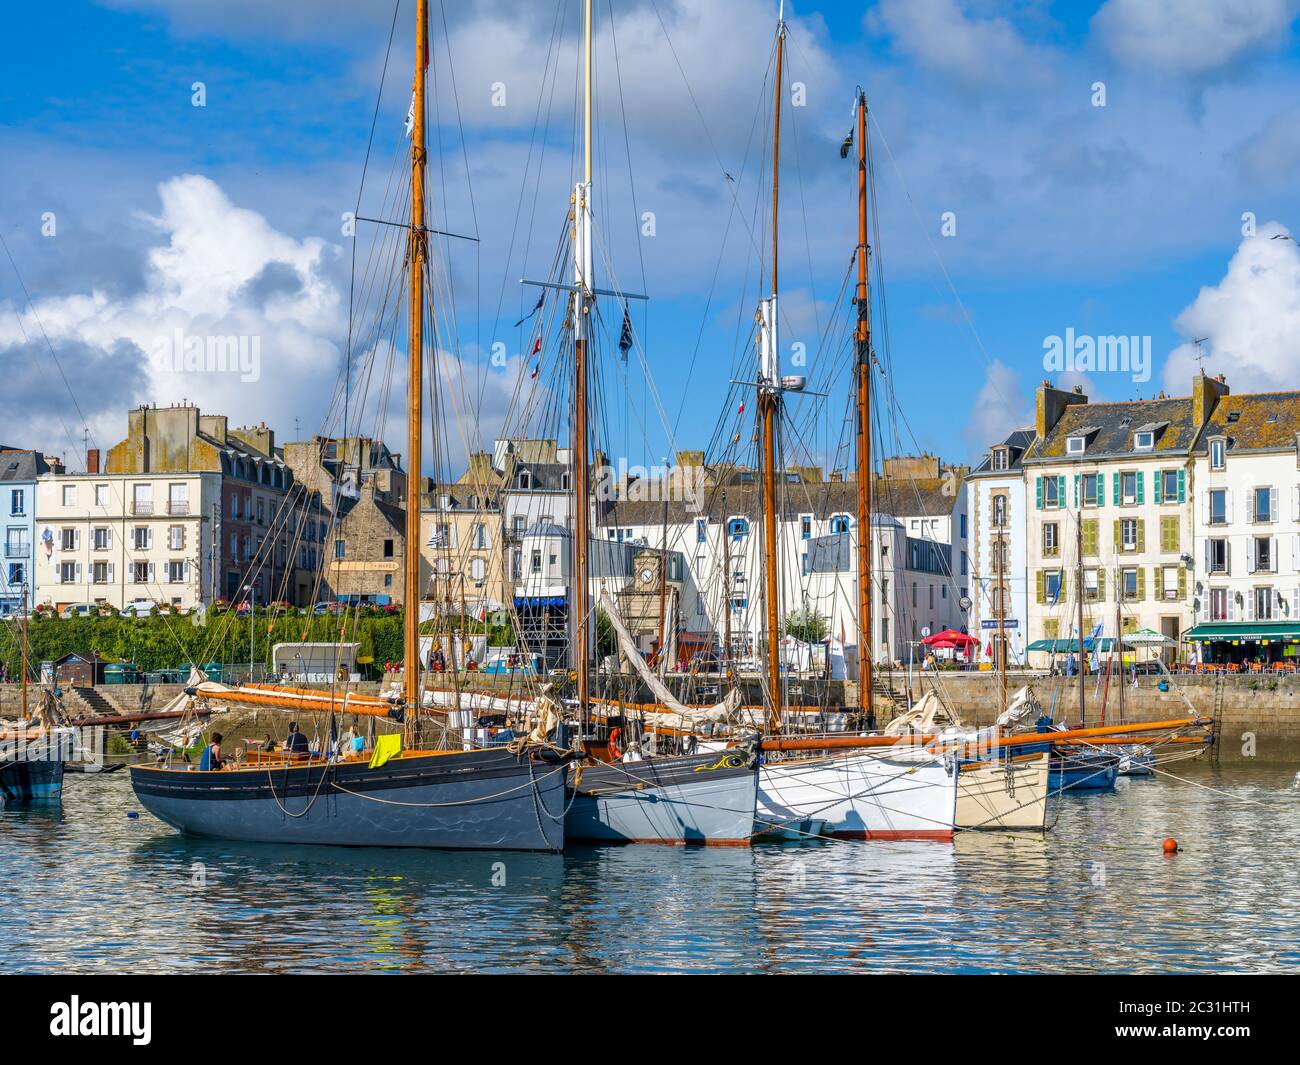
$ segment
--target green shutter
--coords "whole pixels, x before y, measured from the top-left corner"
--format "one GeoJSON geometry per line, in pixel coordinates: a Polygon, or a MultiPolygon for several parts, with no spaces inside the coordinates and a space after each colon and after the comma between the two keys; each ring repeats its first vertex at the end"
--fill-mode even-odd
{"type": "Polygon", "coordinates": [[[1136,503],[1141,506],[1144,502],[1144,479],[1140,471],[1135,474],[1136,496],[1136,503]]]}
{"type": "Polygon", "coordinates": [[[1065,498],[1065,475],[1058,475],[1057,480],[1058,485],[1057,498],[1057,507],[1063,507],[1065,498]]]}
{"type": "Polygon", "coordinates": [[[1097,556],[1099,552],[1098,519],[1088,519],[1083,522],[1082,527],[1083,552],[1085,556],[1097,556]]]}
{"type": "Polygon", "coordinates": [[[1117,554],[1122,551],[1122,541],[1121,520],[1117,519],[1113,521],[1113,552],[1117,554]]]}
{"type": "Polygon", "coordinates": [[[1179,530],[1180,518],[1175,515],[1166,515],[1161,517],[1160,536],[1160,550],[1165,553],[1177,553],[1179,549],[1179,530]]]}
{"type": "Polygon", "coordinates": [[[1140,601],[1145,599],[1146,595],[1145,568],[1139,567],[1137,570],[1137,592],[1136,599],[1140,601]]]}
{"type": "Polygon", "coordinates": [[[1078,508],[1080,504],[1080,474],[1075,474],[1073,478],[1073,503],[1074,507],[1078,508]]]}
{"type": "Polygon", "coordinates": [[[1121,474],[1118,472],[1114,472],[1112,481],[1113,487],[1113,502],[1116,507],[1122,504],[1121,486],[1121,474]]]}
{"type": "Polygon", "coordinates": [[[1157,470],[1152,473],[1153,481],[1153,499],[1155,503],[1159,504],[1163,502],[1162,496],[1163,488],[1162,484],[1163,478],[1162,471],[1157,470]]]}
{"type": "Polygon", "coordinates": [[[1185,502],[1185,469],[1179,469],[1177,481],[1177,500],[1180,504],[1185,502]]]}
{"type": "Polygon", "coordinates": [[[1036,574],[1036,596],[1038,604],[1045,604],[1045,572],[1040,570],[1036,574]]]}
{"type": "Polygon", "coordinates": [[[1185,567],[1180,566],[1178,570],[1178,596],[1179,600],[1185,600],[1187,593],[1187,572],[1185,567]]]}
{"type": "Polygon", "coordinates": [[[1136,550],[1140,553],[1145,551],[1145,519],[1138,519],[1136,533],[1136,550]]]}
{"type": "Polygon", "coordinates": [[[1036,505],[1038,510],[1042,510],[1044,501],[1043,478],[1040,476],[1036,478],[1036,505]]]}
{"type": "Polygon", "coordinates": [[[1104,601],[1106,598],[1106,572],[1104,567],[1097,567],[1097,577],[1098,601],[1104,601]]]}

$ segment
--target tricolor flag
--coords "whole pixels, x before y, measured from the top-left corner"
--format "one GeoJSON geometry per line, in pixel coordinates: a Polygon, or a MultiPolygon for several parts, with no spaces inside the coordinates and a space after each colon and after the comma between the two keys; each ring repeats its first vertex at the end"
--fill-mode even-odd
{"type": "Polygon", "coordinates": [[[535,364],[530,374],[530,379],[536,379],[538,375],[540,367],[540,363],[535,364]]]}
{"type": "Polygon", "coordinates": [[[745,403],[743,399],[741,400],[738,410],[738,414],[743,414],[745,410],[745,403]]]}
{"type": "Polygon", "coordinates": [[[540,335],[536,338],[532,350],[532,354],[536,354],[540,351],[542,344],[542,339],[540,335]]]}

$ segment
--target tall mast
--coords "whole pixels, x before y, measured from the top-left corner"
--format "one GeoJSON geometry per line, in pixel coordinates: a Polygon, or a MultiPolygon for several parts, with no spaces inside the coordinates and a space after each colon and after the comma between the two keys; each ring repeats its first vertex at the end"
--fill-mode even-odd
{"type": "Polygon", "coordinates": [[[587,421],[589,316],[592,300],[592,241],[590,209],[592,186],[592,2],[584,1],[584,180],[576,186],[574,194],[574,281],[573,326],[575,340],[573,412],[571,445],[573,466],[572,501],[574,511],[573,566],[572,662],[576,675],[579,721],[585,721],[589,698],[588,684],[589,628],[589,572],[588,427],[587,421]]]}
{"type": "Polygon", "coordinates": [[[408,436],[407,451],[408,475],[404,563],[404,692],[406,704],[406,729],[410,738],[415,739],[415,721],[420,705],[419,609],[420,605],[419,565],[421,460],[422,456],[422,386],[424,270],[427,253],[424,192],[426,159],[425,112],[428,24],[428,0],[416,0],[417,19],[411,160],[411,220],[409,252],[408,436]]]}
{"type": "Polygon", "coordinates": [[[864,710],[871,711],[873,684],[872,624],[871,507],[871,417],[870,396],[871,374],[870,300],[868,290],[869,251],[867,217],[866,99],[864,91],[859,91],[857,106],[858,172],[858,275],[855,301],[857,306],[856,351],[856,461],[858,552],[858,645],[860,702],[864,710]]]}
{"type": "Polygon", "coordinates": [[[1086,724],[1086,660],[1084,644],[1084,625],[1085,621],[1083,575],[1083,537],[1082,530],[1083,492],[1081,484],[1080,489],[1079,510],[1076,539],[1077,556],[1078,624],[1078,686],[1079,708],[1081,727],[1086,724]]]}
{"type": "Polygon", "coordinates": [[[760,304],[760,359],[758,389],[758,406],[762,445],[762,504],[764,528],[764,602],[767,633],[768,683],[770,694],[769,726],[772,732],[780,732],[782,715],[782,695],[780,681],[780,642],[777,527],[776,426],[780,411],[777,309],[778,283],[778,235],[780,135],[785,27],[782,2],[777,31],[773,151],[771,296],[760,304]]]}

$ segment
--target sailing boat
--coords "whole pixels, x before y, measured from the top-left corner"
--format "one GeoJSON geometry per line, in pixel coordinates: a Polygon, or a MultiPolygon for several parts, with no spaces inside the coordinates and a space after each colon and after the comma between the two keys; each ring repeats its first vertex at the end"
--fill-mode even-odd
{"type": "Polygon", "coordinates": [[[549,715],[528,736],[507,747],[465,751],[428,750],[412,746],[421,704],[419,637],[420,464],[423,445],[422,376],[427,229],[425,223],[425,103],[428,32],[428,0],[416,0],[416,52],[411,159],[411,210],[407,255],[409,276],[408,425],[403,689],[379,699],[247,684],[232,688],[208,682],[197,671],[180,699],[286,710],[387,717],[404,723],[402,750],[377,749],[374,755],[329,750],[319,756],[285,754],[268,762],[211,770],[175,765],[131,766],[131,779],[137,797],[152,814],[185,833],[244,841],[301,844],[558,851],[563,847],[565,753],[548,744],[546,725],[558,722],[558,713],[549,715]]]}
{"type": "MultiPolygon", "coordinates": [[[[572,767],[565,830],[569,841],[723,845],[748,845],[753,831],[757,788],[757,756],[747,749],[668,755],[615,754],[607,744],[594,743],[595,735],[583,738],[587,757],[572,767]]],[[[594,299],[592,204],[592,1],[584,4],[584,180],[576,185],[573,196],[573,273],[571,315],[573,341],[572,478],[574,525],[572,656],[576,676],[578,725],[585,727],[592,707],[589,690],[592,614],[589,609],[590,487],[588,424],[590,345],[594,299]]],[[[617,613],[607,595],[602,602],[608,616],[617,623],[617,613]]],[[[625,646],[625,652],[636,665],[644,666],[638,650],[625,646]]],[[[661,699],[668,694],[665,688],[652,686],[661,699]]]]}
{"type": "MultiPolygon", "coordinates": [[[[860,752],[819,757],[771,758],[783,746],[777,737],[762,743],[769,756],[760,770],[756,831],[777,838],[813,834],[847,838],[952,840],[958,789],[956,761],[919,748],[888,753],[860,752]]],[[[779,291],[779,174],[783,60],[786,31],[783,8],[778,20],[774,111],[771,296],[760,303],[758,381],[765,549],[764,600],[767,641],[768,730],[776,737],[781,734],[783,697],[780,674],[780,621],[778,599],[776,426],[782,407],[784,383],[779,374],[777,303],[779,291]]],[[[859,90],[855,103],[858,184],[857,305],[855,380],[856,397],[858,617],[861,691],[871,692],[871,357],[868,279],[866,117],[865,93],[859,90]]]]}

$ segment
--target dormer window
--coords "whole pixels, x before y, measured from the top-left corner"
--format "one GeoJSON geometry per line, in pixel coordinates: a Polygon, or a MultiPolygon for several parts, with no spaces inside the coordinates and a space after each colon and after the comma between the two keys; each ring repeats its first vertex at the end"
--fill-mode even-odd
{"type": "Polygon", "coordinates": [[[1086,449],[1087,440],[1085,436],[1081,435],[1067,437],[1067,445],[1066,450],[1068,455],[1083,455],[1086,449]]]}
{"type": "Polygon", "coordinates": [[[1212,470],[1221,470],[1225,469],[1226,463],[1226,439],[1221,437],[1211,440],[1209,446],[1210,466],[1212,470]]]}
{"type": "Polygon", "coordinates": [[[992,457],[992,469],[996,471],[1006,471],[1009,467],[1009,452],[1007,448],[1003,447],[993,448],[992,457]]]}
{"type": "Polygon", "coordinates": [[[1137,451],[1151,451],[1154,447],[1154,432],[1147,430],[1134,433],[1134,449],[1137,451]]]}

